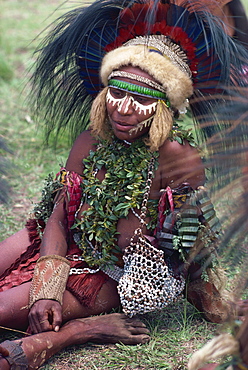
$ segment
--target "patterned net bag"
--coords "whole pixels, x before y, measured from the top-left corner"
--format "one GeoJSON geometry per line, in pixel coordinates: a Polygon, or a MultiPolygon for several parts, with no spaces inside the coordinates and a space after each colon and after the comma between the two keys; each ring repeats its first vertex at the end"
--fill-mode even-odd
{"type": "Polygon", "coordinates": [[[170,266],[165,263],[163,251],[158,249],[150,243],[142,233],[142,228],[144,224],[147,210],[147,202],[149,197],[153,171],[153,165],[154,161],[152,160],[149,167],[147,183],[141,210],[140,220],[141,224],[140,228],[136,229],[134,235],[131,239],[130,244],[126,249],[123,257],[124,263],[124,275],[119,279],[118,291],[123,309],[124,313],[131,317],[137,314],[142,314],[160,309],[177,300],[180,296],[185,286],[185,279],[179,275],[175,276],[170,266]]]}
{"type": "Polygon", "coordinates": [[[118,290],[124,313],[131,317],[136,314],[142,314],[160,309],[177,300],[180,296],[185,286],[185,281],[183,277],[175,277],[171,268],[164,260],[164,252],[158,249],[152,245],[141,235],[136,243],[133,243],[126,248],[124,256],[124,274],[119,281],[118,290]]]}

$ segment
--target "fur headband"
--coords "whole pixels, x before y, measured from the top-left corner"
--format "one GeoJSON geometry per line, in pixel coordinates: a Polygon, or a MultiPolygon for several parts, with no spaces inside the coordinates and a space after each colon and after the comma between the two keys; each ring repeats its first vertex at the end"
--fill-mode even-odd
{"type": "Polygon", "coordinates": [[[156,52],[149,51],[145,45],[133,45],[131,46],[122,46],[107,53],[103,59],[100,73],[103,84],[106,86],[108,85],[108,77],[113,70],[117,70],[124,66],[131,65],[134,67],[138,67],[146,72],[158,82],[166,89],[166,93],[170,101],[171,106],[179,110],[185,105],[185,100],[191,96],[193,92],[193,85],[190,77],[171,62],[169,58],[156,52]]]}

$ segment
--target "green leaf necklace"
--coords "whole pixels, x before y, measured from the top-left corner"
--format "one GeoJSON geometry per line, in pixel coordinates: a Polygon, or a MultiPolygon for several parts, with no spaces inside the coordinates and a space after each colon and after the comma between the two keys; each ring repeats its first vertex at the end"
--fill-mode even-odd
{"type": "MultiPolygon", "coordinates": [[[[80,219],[76,220],[74,227],[78,230],[81,235],[81,239],[79,246],[82,251],[82,255],[85,260],[90,266],[101,267],[106,266],[111,268],[117,261],[116,253],[121,253],[117,244],[117,224],[119,219],[127,217],[131,209],[139,209],[142,203],[146,182],[149,164],[152,158],[156,158],[154,170],[158,168],[158,152],[150,152],[142,139],[137,140],[130,145],[126,145],[124,142],[114,138],[112,142],[101,140],[97,146],[95,151],[91,151],[88,157],[83,160],[84,167],[83,176],[83,192],[82,203],[88,204],[89,208],[83,211],[80,219]],[[96,177],[96,173],[103,168],[107,171],[102,182],[96,177]]],[[[155,226],[157,217],[157,207],[154,207],[154,200],[149,200],[148,209],[155,226]]]]}

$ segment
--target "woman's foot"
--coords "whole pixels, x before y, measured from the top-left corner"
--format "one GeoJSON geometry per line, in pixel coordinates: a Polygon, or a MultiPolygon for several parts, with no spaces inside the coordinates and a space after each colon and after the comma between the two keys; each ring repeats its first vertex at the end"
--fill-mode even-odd
{"type": "Polygon", "coordinates": [[[73,320],[64,325],[61,330],[70,329],[72,332],[75,339],[75,344],[81,344],[86,342],[85,338],[88,337],[87,341],[101,343],[116,343],[120,342],[126,344],[133,344],[146,343],[150,340],[149,331],[143,322],[136,318],[129,318],[123,314],[113,313],[115,314],[110,314],[86,318],[73,320]]]}
{"type": "MultiPolygon", "coordinates": [[[[72,320],[63,325],[58,332],[50,331],[33,335],[23,338],[21,342],[17,341],[9,342],[8,347],[5,341],[0,346],[0,370],[9,370],[9,365],[4,357],[9,355],[9,346],[14,347],[13,354],[16,348],[21,349],[22,353],[26,360],[29,368],[38,368],[48,359],[53,355],[69,345],[82,344],[87,342],[108,343],[116,343],[121,342],[125,344],[133,344],[146,343],[150,340],[149,331],[143,323],[138,319],[134,318],[130,319],[123,314],[111,314],[72,320]]],[[[19,360],[11,356],[11,357],[16,365],[19,360]]]]}

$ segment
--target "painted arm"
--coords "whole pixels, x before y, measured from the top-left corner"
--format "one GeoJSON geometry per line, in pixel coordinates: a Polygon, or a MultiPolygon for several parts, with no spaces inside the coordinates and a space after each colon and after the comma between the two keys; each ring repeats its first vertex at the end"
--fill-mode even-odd
{"type": "MultiPolygon", "coordinates": [[[[40,249],[40,254],[41,258],[37,262],[30,292],[30,297],[31,306],[29,316],[30,329],[34,333],[51,330],[58,331],[62,322],[62,311],[63,293],[65,289],[69,271],[68,261],[64,257],[66,256],[68,247],[68,232],[74,215],[70,208],[70,203],[68,196],[70,197],[75,189],[80,190],[80,175],[82,175],[82,159],[88,155],[90,149],[93,149],[93,145],[94,141],[88,132],[83,132],[77,139],[71,150],[67,161],[66,168],[63,173],[65,184],[57,196],[53,211],[47,222],[43,236],[40,249]],[[56,281],[56,273],[61,276],[56,281]]],[[[75,212],[75,208],[71,206],[71,209],[75,212]]],[[[80,196],[78,202],[80,205],[80,196]]]]}

